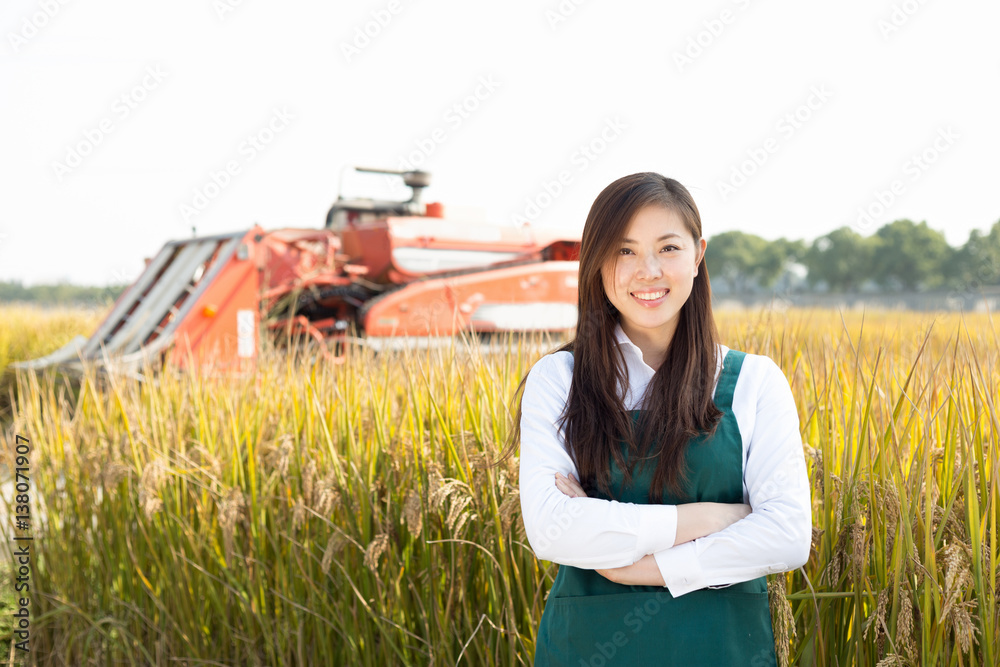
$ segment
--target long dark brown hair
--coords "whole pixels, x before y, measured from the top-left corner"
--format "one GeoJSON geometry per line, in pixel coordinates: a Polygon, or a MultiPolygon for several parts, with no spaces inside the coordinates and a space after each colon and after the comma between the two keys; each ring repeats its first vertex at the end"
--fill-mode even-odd
{"type": "MultiPolygon", "coordinates": [[[[624,356],[613,334],[620,316],[607,297],[602,280],[602,267],[616,256],[631,221],[639,210],[652,204],[677,213],[697,245],[702,235],[701,216],[688,190],[677,181],[650,171],[622,177],[605,188],[593,203],[582,232],[578,286],[578,319],[575,338],[552,352],[567,350],[574,353],[573,374],[566,407],[560,419],[584,490],[590,495],[598,489],[611,498],[610,456],[614,456],[628,486],[632,472],[618,443],[626,442],[631,463],[650,458],[657,461],[649,496],[650,503],[661,503],[666,489],[679,494],[685,477],[685,451],[690,439],[701,433],[712,434],[723,414],[712,401],[719,338],[712,312],[709,276],[703,256],[689,297],[680,310],[678,325],[666,356],[647,387],[638,422],[635,426],[616,388],[629,386],[624,356]]],[[[520,442],[521,398],[527,375],[515,390],[516,412],[508,440],[496,464],[508,459],[520,442]]]]}

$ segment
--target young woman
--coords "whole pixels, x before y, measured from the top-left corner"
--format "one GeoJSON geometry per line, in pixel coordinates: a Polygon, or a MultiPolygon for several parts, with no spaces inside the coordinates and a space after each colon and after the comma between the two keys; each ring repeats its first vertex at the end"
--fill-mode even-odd
{"type": "Polygon", "coordinates": [[[511,444],[520,443],[520,497],[526,536],[537,557],[560,564],[539,625],[535,666],[666,665],[770,665],[776,662],[765,575],[796,569],[807,561],[811,540],[810,497],[796,407],[785,375],[771,359],[721,346],[713,319],[700,214],[689,192],[678,182],[654,173],[638,173],[617,180],[597,196],[584,226],[580,255],[578,324],[575,339],[540,359],[525,377],[511,444]]]}

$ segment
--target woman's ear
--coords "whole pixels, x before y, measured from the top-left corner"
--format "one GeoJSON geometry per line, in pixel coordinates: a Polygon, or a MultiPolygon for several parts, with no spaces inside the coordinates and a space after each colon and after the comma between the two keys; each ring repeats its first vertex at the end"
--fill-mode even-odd
{"type": "Polygon", "coordinates": [[[701,263],[704,257],[707,246],[707,242],[704,237],[699,240],[698,246],[699,248],[698,252],[698,256],[695,263],[695,269],[694,276],[698,276],[698,267],[701,263]]]}

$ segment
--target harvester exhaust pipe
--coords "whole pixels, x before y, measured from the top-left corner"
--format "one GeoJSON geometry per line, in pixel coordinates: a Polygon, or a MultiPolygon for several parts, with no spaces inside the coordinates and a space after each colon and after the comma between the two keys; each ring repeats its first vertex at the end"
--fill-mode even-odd
{"type": "Polygon", "coordinates": [[[330,209],[327,216],[326,228],[338,230],[343,226],[345,215],[337,215],[349,211],[365,211],[404,215],[424,215],[427,211],[421,199],[423,189],[429,186],[431,181],[431,174],[425,171],[417,170],[395,170],[361,167],[354,167],[355,172],[383,174],[402,177],[404,184],[411,188],[411,197],[405,201],[396,201],[365,199],[345,199],[342,194],[338,194],[337,200],[330,209]]]}
{"type": "Polygon", "coordinates": [[[412,194],[408,202],[415,203],[419,202],[422,194],[422,190],[430,185],[431,175],[429,172],[417,170],[406,171],[398,170],[391,170],[361,167],[355,167],[355,171],[363,173],[378,173],[390,175],[398,175],[402,177],[405,185],[412,189],[412,194]]]}

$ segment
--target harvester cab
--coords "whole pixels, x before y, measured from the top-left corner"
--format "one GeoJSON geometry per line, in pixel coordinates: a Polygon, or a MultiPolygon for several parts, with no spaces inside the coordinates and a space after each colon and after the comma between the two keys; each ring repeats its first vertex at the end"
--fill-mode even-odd
{"type": "Polygon", "coordinates": [[[497,226],[447,218],[442,204],[421,202],[422,190],[431,183],[428,172],[356,168],[360,171],[402,178],[413,194],[407,201],[338,198],[329,211],[324,229],[264,229],[258,225],[240,232],[168,242],[148,263],[136,281],[121,295],[92,337],[80,336],[47,357],[15,364],[22,368],[66,367],[79,370],[88,362],[134,370],[147,360],[167,363],[180,369],[246,372],[255,366],[262,334],[280,339],[282,333],[313,338],[332,363],[342,360],[337,343],[353,333],[367,341],[453,336],[459,332],[564,331],[576,325],[579,237],[522,226],[497,226]]]}

